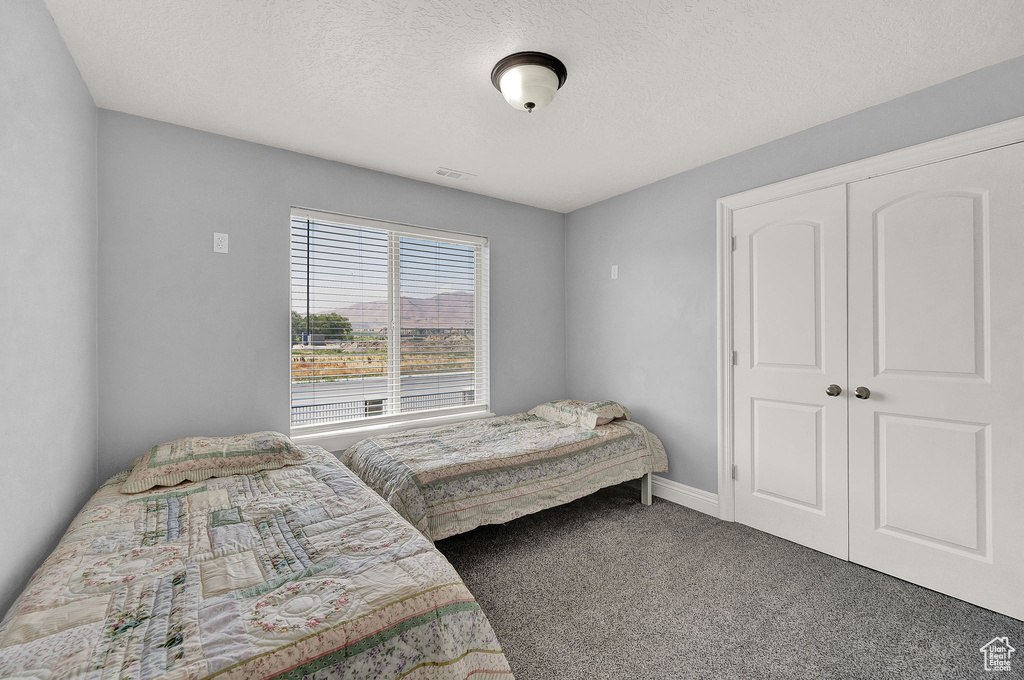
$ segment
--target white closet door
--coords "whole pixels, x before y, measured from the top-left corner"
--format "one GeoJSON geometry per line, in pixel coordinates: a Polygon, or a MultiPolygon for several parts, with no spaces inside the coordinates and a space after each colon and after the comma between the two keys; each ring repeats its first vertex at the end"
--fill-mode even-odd
{"type": "Polygon", "coordinates": [[[850,560],[1018,618],[1024,618],[1024,145],[1019,144],[850,184],[850,277],[849,281],[850,391],[861,385],[871,391],[868,399],[850,398],[850,560]]]}
{"type": "Polygon", "coordinates": [[[847,434],[846,187],[838,186],[735,211],[732,219],[737,248],[734,254],[734,338],[737,360],[734,375],[734,424],[737,479],[735,486],[735,520],[844,559],[848,553],[847,434]],[[844,391],[828,397],[825,390],[834,383],[844,391]]]}

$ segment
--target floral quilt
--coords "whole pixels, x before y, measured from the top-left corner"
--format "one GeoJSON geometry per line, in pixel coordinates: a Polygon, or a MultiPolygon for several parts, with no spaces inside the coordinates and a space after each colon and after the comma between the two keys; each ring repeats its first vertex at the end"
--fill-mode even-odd
{"type": "Polygon", "coordinates": [[[425,535],[435,541],[486,524],[500,523],[579,498],[607,486],[668,469],[666,453],[660,440],[641,425],[620,419],[591,429],[521,413],[511,415],[471,420],[448,426],[418,429],[362,440],[340,456],[342,461],[425,535]]]}
{"type": "Polygon", "coordinates": [[[213,678],[421,679],[460,680],[470,677],[513,677],[488,621],[453,568],[431,544],[325,450],[303,446],[311,458],[304,464],[252,474],[215,478],[128,496],[119,492],[128,472],[114,476],[93,496],[0,625],[0,678],[70,678],[150,680],[213,678]]]}

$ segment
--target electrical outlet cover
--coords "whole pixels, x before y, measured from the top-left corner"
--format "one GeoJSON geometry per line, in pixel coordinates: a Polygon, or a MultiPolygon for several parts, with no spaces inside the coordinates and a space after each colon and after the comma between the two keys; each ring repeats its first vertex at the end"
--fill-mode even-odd
{"type": "Polygon", "coordinates": [[[228,253],[228,234],[224,233],[214,233],[214,245],[213,249],[215,253],[228,253]]]}

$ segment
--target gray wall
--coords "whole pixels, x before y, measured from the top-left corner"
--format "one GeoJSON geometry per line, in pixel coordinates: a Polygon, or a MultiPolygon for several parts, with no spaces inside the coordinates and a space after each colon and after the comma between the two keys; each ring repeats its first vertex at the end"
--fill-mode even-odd
{"type": "Polygon", "coordinates": [[[717,490],[716,363],[716,199],[737,192],[1024,115],[1024,60],[1022,56],[666,179],[566,215],[566,282],[568,393],[580,399],[614,398],[629,406],[636,418],[663,439],[670,457],[669,479],[710,491],[717,490]],[[619,264],[619,280],[610,280],[610,265],[619,264]]]}
{"type": "Polygon", "coordinates": [[[42,0],[3,0],[0,4],[0,430],[4,443],[0,450],[0,611],[5,612],[95,486],[97,454],[96,211],[96,108],[42,0]]]}
{"type": "Polygon", "coordinates": [[[190,434],[223,434],[261,429],[289,430],[289,208],[293,205],[490,236],[491,354],[492,408],[497,413],[520,411],[565,394],[564,215],[119,113],[101,110],[99,123],[100,167],[100,469],[103,476],[122,468],[154,444],[190,434]],[[229,233],[230,254],[212,253],[212,233],[229,233]]]}

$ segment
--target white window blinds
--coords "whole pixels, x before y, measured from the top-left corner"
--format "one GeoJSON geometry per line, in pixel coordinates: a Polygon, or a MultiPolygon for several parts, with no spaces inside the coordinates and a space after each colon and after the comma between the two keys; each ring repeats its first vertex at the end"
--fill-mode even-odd
{"type": "Polygon", "coordinates": [[[488,403],[488,377],[487,242],[481,237],[305,210],[293,209],[291,219],[291,418],[293,432],[308,433],[462,412],[486,411],[488,403]]]}

